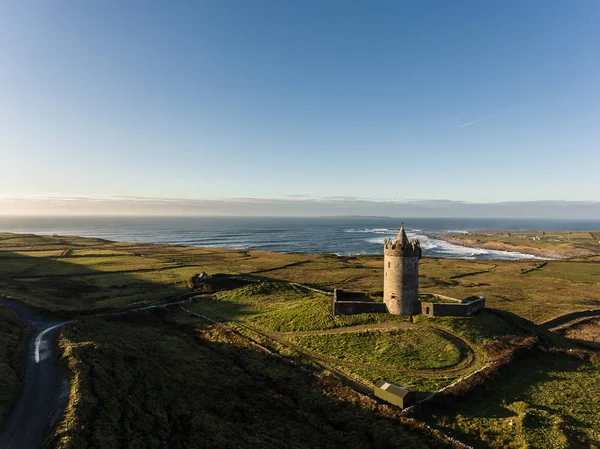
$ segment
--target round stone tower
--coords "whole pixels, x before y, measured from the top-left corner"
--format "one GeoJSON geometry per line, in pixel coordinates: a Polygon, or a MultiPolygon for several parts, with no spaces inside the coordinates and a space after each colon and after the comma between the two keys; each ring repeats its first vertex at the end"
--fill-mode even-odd
{"type": "Polygon", "coordinates": [[[402,226],[395,241],[386,240],[384,244],[384,301],[390,313],[400,315],[421,315],[421,306],[418,296],[418,267],[421,256],[421,248],[418,240],[409,241],[402,226]]]}

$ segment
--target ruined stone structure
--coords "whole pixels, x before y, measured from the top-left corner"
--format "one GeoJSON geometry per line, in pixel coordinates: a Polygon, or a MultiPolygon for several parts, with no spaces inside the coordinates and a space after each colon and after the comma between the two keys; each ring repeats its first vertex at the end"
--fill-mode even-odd
{"type": "Polygon", "coordinates": [[[421,300],[422,314],[429,317],[442,316],[469,316],[485,308],[485,297],[473,297],[462,300],[457,299],[435,294],[424,294],[420,295],[421,300]]]}
{"type": "Polygon", "coordinates": [[[381,302],[376,302],[369,298],[366,292],[345,291],[342,289],[335,288],[334,291],[334,302],[333,300],[334,315],[349,315],[363,313],[387,313],[387,308],[385,304],[381,302]]]}
{"type": "Polygon", "coordinates": [[[418,295],[418,283],[419,263],[422,253],[420,244],[417,240],[409,241],[402,225],[395,241],[387,239],[384,244],[384,302],[387,306],[389,313],[400,315],[419,315],[421,311],[421,305],[418,295]]]}

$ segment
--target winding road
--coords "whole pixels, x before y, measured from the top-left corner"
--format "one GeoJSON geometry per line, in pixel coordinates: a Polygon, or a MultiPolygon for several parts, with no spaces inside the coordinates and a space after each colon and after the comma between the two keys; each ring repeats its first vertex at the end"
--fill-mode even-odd
{"type": "Polygon", "coordinates": [[[32,449],[39,448],[55,422],[60,416],[69,394],[69,385],[67,380],[60,374],[54,352],[54,339],[60,328],[69,322],[57,322],[46,319],[35,314],[20,304],[0,298],[0,304],[16,312],[22,320],[35,329],[28,343],[25,373],[19,396],[13,406],[4,427],[0,432],[0,449],[32,449]]]}
{"type": "MultiPolygon", "coordinates": [[[[16,312],[20,318],[35,329],[29,340],[25,365],[25,375],[21,385],[21,391],[13,406],[3,429],[0,430],[0,449],[36,449],[41,447],[44,440],[60,416],[68,399],[69,391],[69,383],[59,372],[56,355],[54,351],[54,340],[61,327],[72,321],[59,322],[46,319],[33,313],[23,305],[0,297],[0,304],[16,312]]],[[[100,314],[95,316],[120,314],[181,305],[189,303],[191,299],[187,298],[183,300],[100,314]]]]}

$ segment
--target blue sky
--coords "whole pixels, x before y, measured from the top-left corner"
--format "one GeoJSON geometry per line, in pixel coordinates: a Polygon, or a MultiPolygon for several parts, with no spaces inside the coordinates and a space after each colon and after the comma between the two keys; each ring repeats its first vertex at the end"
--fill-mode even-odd
{"type": "Polygon", "coordinates": [[[345,1],[106,1],[0,2],[0,193],[6,197],[50,196],[127,196],[207,199],[224,198],[317,198],[340,197],[386,200],[445,200],[475,202],[562,200],[600,201],[600,2],[594,1],[345,1]]]}

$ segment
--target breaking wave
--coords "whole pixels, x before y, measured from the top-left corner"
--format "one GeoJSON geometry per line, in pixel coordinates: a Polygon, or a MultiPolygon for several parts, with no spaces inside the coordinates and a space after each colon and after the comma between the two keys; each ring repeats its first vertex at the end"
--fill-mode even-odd
{"type": "MultiPolygon", "coordinates": [[[[525,259],[530,260],[543,260],[544,258],[529,254],[517,252],[468,247],[447,242],[443,240],[433,238],[420,234],[421,230],[407,230],[407,234],[409,238],[419,240],[424,256],[447,258],[476,259],[521,260],[525,259]]],[[[364,240],[371,244],[383,244],[386,239],[392,238],[396,237],[398,230],[388,229],[384,232],[371,232],[374,234],[385,234],[374,237],[370,237],[364,240]]],[[[456,233],[466,233],[466,231],[453,231],[456,233]]]]}

